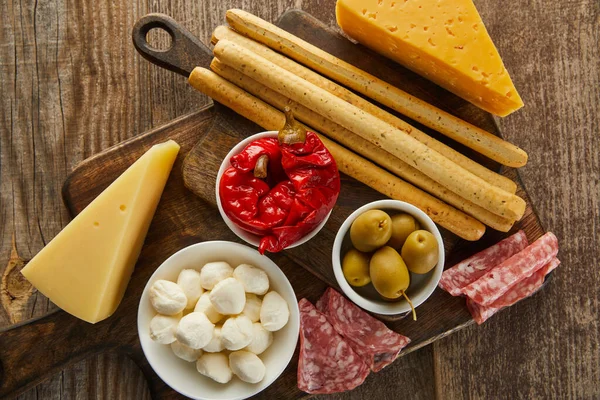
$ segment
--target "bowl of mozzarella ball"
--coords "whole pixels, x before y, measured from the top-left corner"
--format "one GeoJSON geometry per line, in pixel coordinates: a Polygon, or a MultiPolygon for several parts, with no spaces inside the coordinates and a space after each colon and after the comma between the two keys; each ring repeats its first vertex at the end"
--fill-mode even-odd
{"type": "Polygon", "coordinates": [[[194,399],[245,399],[265,389],[283,372],[294,354],[299,334],[299,313],[295,294],[288,279],[275,263],[252,248],[232,242],[212,241],[191,245],[174,254],[159,266],[148,282],[142,294],[138,312],[138,331],[143,351],[151,366],[161,379],[179,393],[194,399]]]}

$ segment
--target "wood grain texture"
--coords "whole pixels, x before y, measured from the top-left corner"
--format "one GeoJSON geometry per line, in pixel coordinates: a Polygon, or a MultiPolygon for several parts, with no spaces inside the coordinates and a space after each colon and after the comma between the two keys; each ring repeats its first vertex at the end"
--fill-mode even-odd
{"type": "Polygon", "coordinates": [[[530,162],[520,173],[545,227],[557,235],[560,245],[559,257],[563,262],[544,292],[501,313],[479,328],[469,328],[435,344],[436,384],[439,394],[449,399],[462,398],[467,394],[474,398],[598,398],[600,394],[600,288],[600,236],[599,232],[600,210],[600,2],[593,1],[527,2],[525,7],[496,7],[488,1],[478,2],[483,18],[503,57],[526,105],[520,112],[499,121],[507,138],[530,152],[530,162]]]}
{"type": "MultiPolygon", "coordinates": [[[[383,373],[369,378],[364,389],[334,398],[368,397],[394,398],[398,393],[417,398],[432,398],[431,385],[439,398],[541,397],[596,398],[600,396],[599,322],[600,244],[598,225],[600,214],[599,116],[600,112],[600,4],[595,0],[527,0],[506,8],[505,3],[489,0],[475,1],[527,106],[500,122],[505,137],[529,151],[530,163],[520,172],[546,229],[554,231],[561,242],[561,266],[546,291],[495,316],[482,327],[472,327],[401,359],[383,373]]],[[[239,7],[272,21],[289,6],[305,9],[331,26],[335,25],[333,1],[304,0],[154,1],[97,2],[90,0],[8,0],[0,3],[3,26],[0,32],[0,78],[1,96],[0,155],[0,269],[22,262],[10,262],[13,236],[19,259],[28,260],[68,222],[68,214],[60,200],[60,188],[69,171],[83,159],[161,123],[194,110],[208,102],[171,73],[153,67],[135,55],[128,33],[136,19],[149,12],[165,12],[182,22],[206,43],[214,26],[221,25],[226,8],[239,7]]],[[[114,393],[113,398],[140,398],[142,391],[130,385],[143,379],[140,371],[123,356],[97,356],[80,362],[27,393],[22,398],[96,397],[95,393],[114,393]],[[112,368],[120,373],[121,381],[107,371],[112,368]]],[[[12,279],[8,292],[19,294],[17,302],[2,302],[0,325],[45,314],[54,307],[40,295],[27,296],[28,288],[12,279]]]]}

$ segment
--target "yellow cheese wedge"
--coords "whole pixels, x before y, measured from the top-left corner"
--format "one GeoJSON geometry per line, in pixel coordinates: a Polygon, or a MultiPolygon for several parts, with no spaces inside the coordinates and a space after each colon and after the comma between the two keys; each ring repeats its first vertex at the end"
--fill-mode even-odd
{"type": "Polygon", "coordinates": [[[169,140],[150,149],[122,174],[76,217],[21,270],[22,274],[42,293],[63,310],[87,322],[96,323],[112,315],[121,301],[170,172],[180,147],[176,142],[169,140]]]}
{"type": "Polygon", "coordinates": [[[523,103],[513,84],[472,0],[338,0],[336,7],[337,22],[345,33],[362,44],[392,59],[479,107],[496,115],[505,116],[522,107],[523,103]]]}

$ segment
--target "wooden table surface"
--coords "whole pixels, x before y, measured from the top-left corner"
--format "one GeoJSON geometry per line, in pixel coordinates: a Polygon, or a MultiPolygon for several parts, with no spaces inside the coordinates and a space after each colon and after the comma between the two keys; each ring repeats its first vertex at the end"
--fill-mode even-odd
{"type": "MultiPolygon", "coordinates": [[[[481,398],[600,398],[600,381],[600,123],[600,2],[596,0],[532,0],[507,3],[495,0],[476,0],[477,6],[527,106],[499,122],[506,138],[528,151],[530,160],[520,173],[545,229],[555,232],[560,241],[562,263],[544,292],[496,315],[482,326],[470,327],[402,358],[380,373],[371,375],[363,386],[352,392],[330,398],[428,399],[481,398]]],[[[334,0],[202,0],[106,1],[84,0],[7,0],[0,2],[2,25],[0,32],[0,154],[0,217],[1,327],[48,313],[56,307],[20,278],[19,269],[68,223],[69,217],[59,195],[65,177],[80,161],[126,139],[192,111],[211,101],[188,86],[185,79],[149,64],[135,53],[129,34],[136,19],[149,12],[164,12],[176,18],[208,44],[212,29],[223,22],[226,9],[240,7],[273,22],[286,8],[302,8],[335,27],[334,0]]],[[[150,398],[143,375],[131,360],[117,354],[105,354],[77,363],[23,395],[22,399],[95,398],[150,398]]],[[[164,44],[164,35],[153,39],[164,44]]]]}

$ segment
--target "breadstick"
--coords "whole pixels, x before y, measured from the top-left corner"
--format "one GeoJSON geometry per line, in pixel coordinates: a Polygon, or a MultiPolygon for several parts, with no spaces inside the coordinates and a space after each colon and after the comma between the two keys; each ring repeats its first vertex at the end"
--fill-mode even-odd
{"type": "Polygon", "coordinates": [[[291,99],[311,108],[316,112],[389,152],[406,162],[458,195],[504,218],[517,220],[521,218],[525,210],[525,201],[517,196],[496,187],[467,171],[412,137],[347,102],[279,67],[245,48],[226,40],[220,40],[212,51],[220,61],[260,82],[291,99]]]}
{"type": "Polygon", "coordinates": [[[527,155],[522,149],[423,101],[379,79],[279,28],[245,11],[233,9],[227,11],[226,18],[229,25],[237,31],[284,54],[332,79],[361,93],[455,140],[504,165],[519,168],[527,163],[527,155]]]}
{"type": "Polygon", "coordinates": [[[223,64],[217,59],[212,59],[211,68],[214,72],[281,111],[287,106],[291,108],[296,118],[319,131],[353,151],[358,153],[391,172],[475,218],[486,225],[499,231],[508,232],[514,223],[506,219],[498,216],[468,201],[448,190],[414,168],[380,148],[374,145],[350,131],[330,121],[322,116],[274,91],[234,69],[223,64]]]}
{"type": "MultiPolygon", "coordinates": [[[[349,150],[322,136],[319,136],[336,161],[339,170],[383,194],[393,199],[400,200],[413,204],[417,202],[421,202],[421,196],[426,194],[418,189],[349,150]],[[413,189],[409,191],[406,189],[413,189]]],[[[452,219],[445,219],[451,215],[445,213],[457,211],[439,200],[430,196],[428,200],[434,202],[433,206],[438,210],[444,208],[441,212],[420,208],[425,212],[435,221],[434,217],[444,219],[446,223],[445,228],[451,231],[462,229],[464,225],[461,220],[457,226],[450,226],[455,221],[452,219]]],[[[473,241],[479,239],[485,231],[485,227],[482,223],[480,227],[474,226],[469,232],[465,232],[470,238],[463,236],[464,239],[473,241]]],[[[465,222],[472,217],[462,214],[465,218],[465,222]]]]}
{"type": "MultiPolygon", "coordinates": [[[[433,221],[464,239],[472,241],[479,239],[485,231],[485,226],[478,221],[400,179],[329,140],[326,145],[334,157],[340,171],[368,185],[381,193],[398,200],[409,202],[422,210],[430,216],[433,221]],[[364,166],[365,171],[357,171],[348,163],[364,166]]],[[[216,101],[230,107],[236,112],[268,130],[278,130],[283,126],[285,119],[284,114],[207,69],[196,67],[189,76],[189,83],[195,88],[211,97],[216,101]]],[[[320,135],[321,140],[327,139],[320,135]]]]}
{"type": "Polygon", "coordinates": [[[267,113],[262,110],[264,106],[262,101],[244,91],[239,89],[238,87],[207,69],[196,67],[190,75],[188,79],[189,84],[196,89],[248,119],[269,130],[279,130],[283,125],[285,118],[282,113],[281,116],[272,113],[267,113]]]}
{"type": "Polygon", "coordinates": [[[410,135],[445,156],[452,161],[481,178],[498,187],[512,193],[516,193],[516,183],[506,177],[494,172],[470,159],[462,154],[386,111],[380,108],[336,83],[325,78],[319,74],[251,39],[245,37],[225,26],[219,26],[214,31],[210,42],[214,44],[223,39],[229,40],[250,50],[288,71],[316,85],[342,99],[358,107],[410,135]]]}

